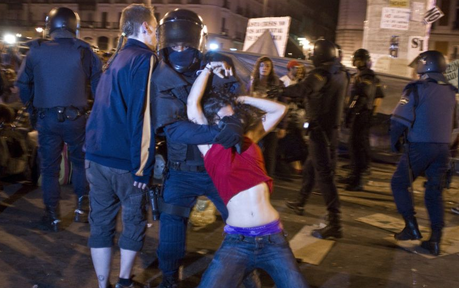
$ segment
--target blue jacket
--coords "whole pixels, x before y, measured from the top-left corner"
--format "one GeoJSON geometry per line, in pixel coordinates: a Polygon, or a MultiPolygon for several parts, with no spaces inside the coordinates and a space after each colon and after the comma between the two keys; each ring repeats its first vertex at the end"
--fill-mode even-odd
{"type": "Polygon", "coordinates": [[[34,40],[28,43],[30,50],[18,73],[18,78],[16,84],[19,87],[21,100],[25,103],[33,99],[33,106],[39,108],[49,108],[61,106],[73,106],[82,108],[87,106],[89,95],[87,88],[90,83],[94,95],[101,72],[101,63],[99,59],[92,51],[89,44],[79,39],[63,37],[47,41],[42,39],[34,40]]]}
{"type": "Polygon", "coordinates": [[[131,171],[135,181],[147,183],[153,170],[155,146],[154,131],[151,122],[152,113],[150,103],[150,83],[152,74],[156,61],[156,57],[153,51],[140,41],[129,38],[125,45],[117,55],[109,67],[102,75],[96,93],[94,106],[86,127],[86,159],[102,164],[100,165],[131,171]]]}
{"type": "MultiPolygon", "coordinates": [[[[393,128],[403,125],[408,131],[408,142],[414,142],[443,143],[450,143],[452,130],[456,124],[455,112],[456,108],[455,88],[447,82],[446,78],[441,73],[425,73],[421,80],[409,83],[405,88],[401,99],[395,108],[391,120],[393,128]]],[[[404,129],[391,129],[391,138],[395,140],[400,136],[404,129]]]]}

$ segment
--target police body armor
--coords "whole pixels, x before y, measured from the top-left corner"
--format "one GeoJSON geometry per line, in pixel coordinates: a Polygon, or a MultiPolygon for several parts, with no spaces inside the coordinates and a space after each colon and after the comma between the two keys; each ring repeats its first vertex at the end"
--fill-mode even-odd
{"type": "Polygon", "coordinates": [[[408,84],[405,88],[400,101],[393,113],[392,117],[410,127],[407,140],[410,142],[450,143],[455,121],[451,121],[451,113],[455,114],[456,101],[455,94],[458,90],[445,80],[441,81],[428,77],[426,79],[415,81],[408,84]]]}

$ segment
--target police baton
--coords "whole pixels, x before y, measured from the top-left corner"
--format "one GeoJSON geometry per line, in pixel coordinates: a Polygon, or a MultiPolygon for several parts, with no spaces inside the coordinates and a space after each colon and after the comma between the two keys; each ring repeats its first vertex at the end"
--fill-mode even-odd
{"type": "Polygon", "coordinates": [[[151,186],[148,188],[148,195],[151,207],[153,221],[158,221],[160,218],[159,199],[161,197],[162,189],[162,185],[160,184],[156,184],[151,186]]]}

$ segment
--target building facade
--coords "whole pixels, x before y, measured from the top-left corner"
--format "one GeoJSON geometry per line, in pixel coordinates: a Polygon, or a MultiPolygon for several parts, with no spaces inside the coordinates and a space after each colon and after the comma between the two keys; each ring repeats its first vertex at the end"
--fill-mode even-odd
{"type": "MultiPolygon", "coordinates": [[[[343,48],[345,56],[345,64],[350,65],[350,58],[354,50],[362,47],[370,49],[363,44],[364,34],[364,28],[368,19],[371,15],[368,6],[368,0],[341,0],[339,13],[338,24],[336,31],[336,37],[337,41],[343,48]]],[[[451,61],[459,58],[459,0],[436,0],[434,5],[438,6],[445,15],[435,22],[431,26],[428,44],[428,49],[440,51],[451,61]]],[[[386,40],[385,48],[389,56],[390,42],[386,40]]]]}
{"type": "Polygon", "coordinates": [[[132,3],[152,4],[155,8],[155,15],[158,20],[166,13],[176,8],[186,8],[194,11],[202,17],[208,29],[209,35],[208,42],[218,44],[221,49],[242,49],[248,20],[250,18],[281,16],[292,16],[290,31],[294,39],[300,37],[317,38],[322,36],[333,40],[335,32],[338,4],[338,0],[321,1],[317,0],[306,1],[302,0],[150,0],[29,0],[0,0],[0,31],[1,35],[6,33],[21,34],[28,37],[35,38],[40,36],[36,28],[45,28],[45,19],[49,11],[56,6],[64,6],[78,12],[81,21],[80,38],[85,40],[101,50],[108,51],[116,47],[119,35],[119,19],[123,8],[132,3]]]}

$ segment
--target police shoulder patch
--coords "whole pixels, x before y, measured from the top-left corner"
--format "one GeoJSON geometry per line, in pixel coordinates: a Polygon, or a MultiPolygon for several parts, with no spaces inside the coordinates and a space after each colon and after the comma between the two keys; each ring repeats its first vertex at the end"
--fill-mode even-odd
{"type": "Polygon", "coordinates": [[[318,73],[314,73],[314,77],[315,77],[320,81],[324,81],[324,77],[318,73]]]}
{"type": "Polygon", "coordinates": [[[405,105],[409,103],[409,98],[405,97],[402,97],[400,101],[399,100],[399,104],[402,106],[405,105]]]}

